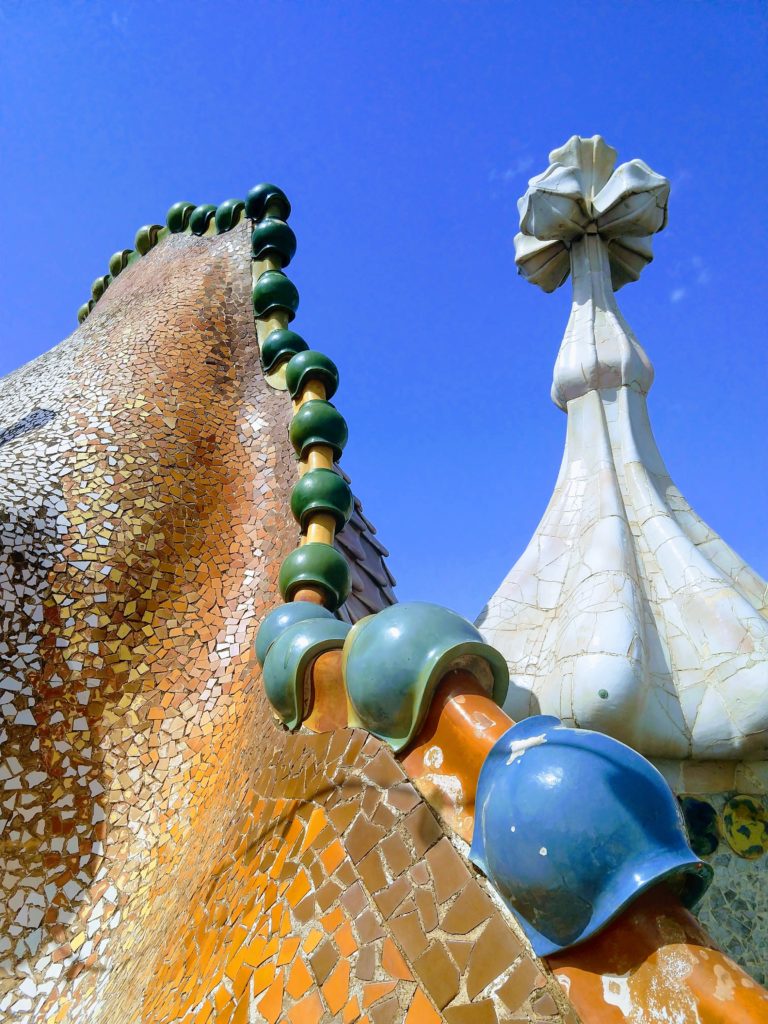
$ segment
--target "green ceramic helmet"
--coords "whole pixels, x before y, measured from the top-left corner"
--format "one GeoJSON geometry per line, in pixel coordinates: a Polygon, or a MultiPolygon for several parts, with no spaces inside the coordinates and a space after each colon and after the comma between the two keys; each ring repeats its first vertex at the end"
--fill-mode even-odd
{"type": "Polygon", "coordinates": [[[499,705],[503,702],[509,683],[508,667],[502,654],[486,643],[476,628],[456,613],[433,604],[414,602],[393,605],[361,620],[354,626],[345,644],[343,670],[348,696],[357,724],[391,745],[396,752],[403,749],[418,731],[427,713],[435,690],[442,678],[451,670],[461,668],[471,672],[499,705]]]}
{"type": "Polygon", "coordinates": [[[129,259],[133,252],[130,248],[117,251],[113,254],[109,261],[109,272],[114,279],[128,265],[129,259]]]}
{"type": "Polygon", "coordinates": [[[254,312],[257,317],[263,317],[278,309],[286,311],[289,316],[289,321],[293,319],[299,304],[299,295],[295,286],[286,275],[278,271],[267,271],[261,274],[253,288],[252,293],[254,312]]]}
{"type": "Polygon", "coordinates": [[[308,448],[314,445],[326,445],[332,449],[334,461],[339,461],[348,438],[348,431],[346,422],[336,408],[328,402],[318,399],[313,399],[306,402],[298,409],[291,422],[289,430],[290,438],[296,453],[303,458],[308,448]]]}
{"type": "Polygon", "coordinates": [[[255,221],[263,219],[269,206],[273,206],[273,214],[279,216],[282,220],[287,221],[291,211],[291,206],[284,192],[277,186],[267,183],[263,183],[251,189],[246,196],[245,206],[246,216],[255,221]]]}
{"type": "Polygon", "coordinates": [[[290,601],[296,591],[307,586],[313,586],[322,590],[325,595],[325,606],[335,612],[346,600],[352,587],[349,567],[343,555],[331,545],[315,542],[311,542],[298,547],[286,557],[281,567],[279,575],[279,586],[281,594],[286,601],[290,601]]]}
{"type": "Polygon", "coordinates": [[[282,362],[293,357],[297,353],[308,349],[308,345],[301,336],[291,330],[278,328],[270,332],[261,347],[261,356],[264,372],[268,374],[273,372],[282,362]]]}
{"type": "Polygon", "coordinates": [[[94,301],[98,301],[109,286],[112,280],[110,275],[104,275],[94,280],[91,291],[94,301]]]}
{"type": "Polygon", "coordinates": [[[259,664],[263,666],[268,651],[272,645],[287,628],[308,619],[334,619],[333,613],[324,607],[320,605],[304,601],[295,601],[278,607],[268,614],[262,621],[257,632],[255,650],[259,664]]]}
{"type": "Polygon", "coordinates": [[[341,531],[351,517],[353,506],[353,498],[349,485],[339,474],[330,469],[318,468],[306,472],[297,482],[292,490],[290,502],[292,514],[305,533],[310,516],[319,513],[325,513],[334,517],[336,533],[341,531]]]}
{"type": "Polygon", "coordinates": [[[325,386],[327,400],[332,398],[338,388],[339,376],[337,368],[331,359],[319,352],[312,350],[307,350],[299,353],[292,358],[286,369],[286,383],[291,397],[295,399],[309,380],[320,380],[325,386]]]}
{"type": "Polygon", "coordinates": [[[182,233],[187,230],[192,212],[196,208],[195,204],[188,202],[180,201],[172,205],[168,211],[166,218],[166,225],[171,233],[182,233]]]}
{"type": "Polygon", "coordinates": [[[162,236],[163,232],[167,233],[167,229],[165,229],[160,225],[152,224],[141,227],[138,231],[135,238],[135,249],[140,255],[144,256],[155,246],[162,236]]]}
{"type": "Polygon", "coordinates": [[[287,266],[295,255],[297,243],[295,234],[288,224],[281,220],[270,218],[265,218],[252,229],[252,254],[254,259],[260,260],[270,256],[276,256],[280,258],[283,266],[287,266]]]}
{"type": "Polygon", "coordinates": [[[213,204],[207,204],[196,207],[191,213],[189,219],[189,226],[193,234],[200,236],[204,235],[208,231],[211,221],[215,218],[216,208],[213,204]]]}
{"type": "Polygon", "coordinates": [[[304,716],[304,682],[307,671],[318,656],[328,650],[340,650],[350,629],[350,625],[331,616],[330,618],[313,618],[297,622],[285,629],[270,647],[266,655],[263,670],[263,681],[267,697],[287,728],[293,730],[299,726],[304,716]]]}
{"type": "Polygon", "coordinates": [[[229,199],[220,204],[216,210],[215,217],[216,228],[218,233],[223,233],[230,230],[237,224],[244,209],[244,201],[239,199],[229,199]]]}
{"type": "Polygon", "coordinates": [[[79,307],[77,315],[78,323],[82,324],[90,313],[92,306],[92,300],[83,304],[79,307]]]}

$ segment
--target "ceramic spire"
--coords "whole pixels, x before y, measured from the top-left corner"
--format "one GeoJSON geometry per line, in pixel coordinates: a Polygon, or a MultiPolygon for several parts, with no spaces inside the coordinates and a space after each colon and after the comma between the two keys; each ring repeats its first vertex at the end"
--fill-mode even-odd
{"type": "Polygon", "coordinates": [[[666,226],[669,182],[638,159],[614,168],[616,153],[600,137],[574,138],[550,154],[550,167],[532,180],[520,203],[521,231],[515,238],[516,262],[524,278],[550,292],[572,275],[573,305],[555,366],[551,397],[568,415],[566,446],[554,493],[530,544],[482,612],[478,623],[487,639],[506,655],[512,680],[504,708],[515,720],[539,712],[555,714],[568,723],[607,732],[651,757],[708,759],[763,758],[768,752],[768,613],[765,583],[691,508],[672,482],[654,440],[645,400],[653,380],[653,366],[617,306],[614,292],[637,277],[652,258],[651,237],[666,226]]]}

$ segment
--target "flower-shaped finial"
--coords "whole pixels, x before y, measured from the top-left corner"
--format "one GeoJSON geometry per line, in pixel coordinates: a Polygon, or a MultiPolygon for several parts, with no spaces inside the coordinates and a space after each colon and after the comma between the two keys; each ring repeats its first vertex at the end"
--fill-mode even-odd
{"type": "Polygon", "coordinates": [[[520,274],[549,293],[563,284],[570,272],[570,244],[588,233],[600,236],[608,251],[612,287],[615,292],[626,283],[637,280],[643,268],[652,258],[651,235],[663,229],[667,223],[668,180],[652,171],[642,160],[635,159],[621,165],[613,172],[616,153],[599,135],[589,139],[573,136],[566,144],[550,153],[550,167],[530,180],[528,189],[518,203],[521,232],[515,236],[516,261],[520,274]]]}

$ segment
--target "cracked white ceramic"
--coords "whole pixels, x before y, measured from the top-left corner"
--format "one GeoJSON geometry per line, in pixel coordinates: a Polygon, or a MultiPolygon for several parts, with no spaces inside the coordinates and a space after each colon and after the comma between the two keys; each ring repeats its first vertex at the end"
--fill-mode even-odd
{"type": "Polygon", "coordinates": [[[568,415],[566,446],[554,494],[527,548],[477,620],[486,638],[506,655],[513,681],[504,708],[516,720],[538,712],[556,714],[568,723],[609,733],[650,757],[717,759],[762,758],[768,753],[768,613],[765,582],[693,511],[672,482],[654,440],[645,401],[653,379],[652,365],[618,308],[613,291],[636,279],[652,257],[651,235],[665,227],[669,182],[636,159],[613,170],[616,153],[600,137],[574,138],[550,154],[551,167],[533,179],[519,204],[522,231],[515,238],[516,259],[521,275],[549,292],[573,276],[573,306],[554,369],[552,398],[568,415]]]}

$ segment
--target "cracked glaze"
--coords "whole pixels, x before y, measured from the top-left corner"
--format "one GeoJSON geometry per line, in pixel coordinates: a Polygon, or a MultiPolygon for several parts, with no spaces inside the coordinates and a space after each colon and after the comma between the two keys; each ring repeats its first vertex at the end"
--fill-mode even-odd
{"type": "Polygon", "coordinates": [[[636,278],[651,256],[649,236],[665,226],[668,184],[639,160],[621,166],[609,177],[615,154],[600,138],[574,139],[551,154],[552,167],[532,181],[520,205],[522,233],[515,240],[521,274],[549,292],[573,274],[573,307],[555,367],[552,397],[569,414],[565,451],[552,498],[529,545],[477,620],[486,638],[507,657],[512,683],[504,707],[515,720],[537,713],[555,714],[568,723],[609,733],[649,756],[677,758],[761,758],[768,752],[768,705],[763,697],[768,673],[768,614],[765,582],[694,512],[672,482],[653,438],[645,398],[654,378],[651,363],[618,309],[613,291],[636,278]]]}

